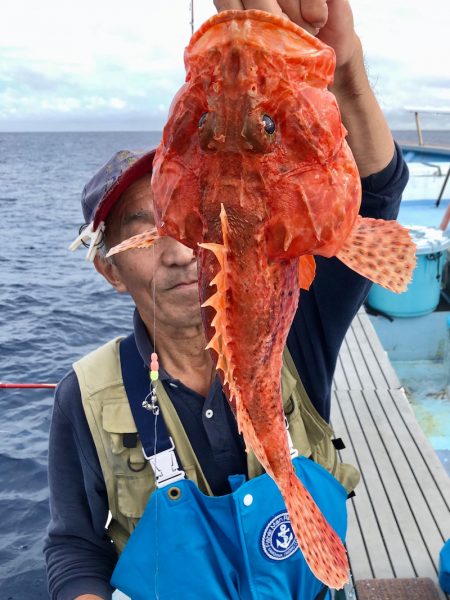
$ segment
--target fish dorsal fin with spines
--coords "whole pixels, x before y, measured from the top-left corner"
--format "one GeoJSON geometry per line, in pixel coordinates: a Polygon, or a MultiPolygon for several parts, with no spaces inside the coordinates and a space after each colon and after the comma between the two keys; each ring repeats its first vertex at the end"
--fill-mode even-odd
{"type": "Polygon", "coordinates": [[[229,228],[227,215],[223,203],[221,206],[220,217],[222,232],[223,244],[213,243],[200,243],[199,246],[212,252],[220,264],[220,268],[213,280],[209,283],[216,286],[216,292],[205,301],[201,306],[205,307],[209,306],[215,309],[216,314],[210,323],[215,330],[214,334],[205,348],[207,349],[211,348],[217,353],[218,357],[216,368],[222,370],[224,375],[224,383],[229,386],[230,397],[236,402],[236,406],[239,407],[239,395],[234,387],[233,376],[233,366],[227,347],[230,341],[227,330],[225,314],[226,310],[226,296],[228,285],[227,276],[229,269],[227,262],[227,258],[229,250],[228,238],[229,234],[229,228]]]}
{"type": "Polygon", "coordinates": [[[387,221],[379,219],[365,218],[358,216],[355,222],[355,226],[344,244],[336,255],[344,264],[361,275],[386,288],[397,293],[405,291],[410,280],[416,263],[415,253],[416,249],[408,230],[396,221],[387,221]]]}

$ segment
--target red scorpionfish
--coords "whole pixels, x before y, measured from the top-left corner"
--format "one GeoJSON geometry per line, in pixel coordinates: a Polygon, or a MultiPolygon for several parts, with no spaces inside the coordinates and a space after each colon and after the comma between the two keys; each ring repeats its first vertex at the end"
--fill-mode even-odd
{"type": "Polygon", "coordinates": [[[245,440],[282,493],[298,543],[313,574],[328,586],[339,589],[348,581],[349,568],[345,548],[293,471],[282,408],[280,377],[284,344],[299,301],[300,288],[308,289],[316,273],[313,255],[336,257],[360,274],[396,292],[404,291],[415,264],[415,248],[407,231],[396,222],[358,217],[361,198],[360,176],[348,145],[335,98],[327,89],[332,82],[335,65],[334,51],[287,19],[259,11],[224,11],[204,23],[192,38],[185,52],[186,82],[175,97],[153,165],[152,185],[157,230],[122,243],[114,251],[150,245],[159,236],[170,236],[193,249],[198,255],[199,287],[206,337],[245,440]]]}

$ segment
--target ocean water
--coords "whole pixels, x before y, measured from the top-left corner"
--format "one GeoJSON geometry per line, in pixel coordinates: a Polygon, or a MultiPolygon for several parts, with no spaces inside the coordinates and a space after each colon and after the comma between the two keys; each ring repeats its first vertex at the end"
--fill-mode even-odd
{"type": "MultiPolygon", "coordinates": [[[[84,258],[84,249],[71,253],[67,249],[83,221],[79,201],[83,184],[119,149],[153,147],[159,142],[160,132],[143,133],[0,133],[0,381],[23,382],[57,382],[65,373],[73,361],[116,335],[129,333],[132,327],[132,305],[128,298],[114,293],[84,258]]],[[[3,516],[0,528],[0,600],[47,600],[42,545],[49,517],[46,467],[48,434],[53,400],[51,390],[0,389],[0,511],[3,516]]]]}
{"type": "MultiPolygon", "coordinates": [[[[0,133],[0,381],[23,382],[57,382],[75,360],[114,336],[129,333],[132,325],[132,305],[127,297],[117,295],[84,259],[84,250],[71,253],[66,249],[76,235],[82,220],[79,198],[83,185],[114,152],[121,149],[152,147],[158,143],[160,133],[115,132],[111,133],[0,133]]],[[[0,510],[3,516],[0,531],[0,600],[47,600],[42,545],[49,517],[46,470],[48,433],[52,407],[52,392],[47,390],[0,389],[0,510]]]]}

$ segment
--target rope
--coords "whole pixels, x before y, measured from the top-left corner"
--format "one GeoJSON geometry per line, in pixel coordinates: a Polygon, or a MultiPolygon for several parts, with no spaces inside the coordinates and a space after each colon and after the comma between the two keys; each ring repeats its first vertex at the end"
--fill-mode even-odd
{"type": "Polygon", "coordinates": [[[0,380],[0,389],[4,388],[5,389],[12,389],[19,388],[23,389],[40,388],[52,389],[56,388],[57,384],[51,383],[23,383],[1,382],[0,380]]]}

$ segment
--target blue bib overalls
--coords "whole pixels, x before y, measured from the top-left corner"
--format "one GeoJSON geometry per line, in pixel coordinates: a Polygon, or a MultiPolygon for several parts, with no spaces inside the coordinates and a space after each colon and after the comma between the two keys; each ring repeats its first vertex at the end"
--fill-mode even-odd
{"type": "MultiPolygon", "coordinates": [[[[280,492],[270,477],[265,474],[248,481],[242,476],[230,477],[232,493],[220,497],[207,496],[200,491],[194,482],[183,479],[159,488],[151,496],[144,513],[121,555],[111,580],[112,584],[135,600],[194,600],[202,598],[209,600],[311,600],[321,596],[325,586],[311,573],[296,542],[280,492]]],[[[345,538],[347,518],[346,508],[347,490],[321,466],[303,456],[293,459],[297,474],[314,499],[327,520],[341,538],[345,538]]]]}

